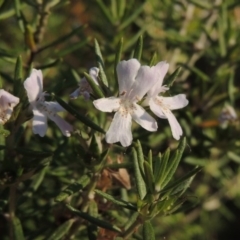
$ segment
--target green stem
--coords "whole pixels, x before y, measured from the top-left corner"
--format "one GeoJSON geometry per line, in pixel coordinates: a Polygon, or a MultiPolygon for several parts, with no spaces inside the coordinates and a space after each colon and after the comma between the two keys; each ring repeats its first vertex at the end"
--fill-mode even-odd
{"type": "Polygon", "coordinates": [[[9,234],[10,240],[14,240],[14,221],[13,223],[15,215],[16,199],[16,191],[17,185],[15,184],[10,187],[9,198],[9,234]]]}
{"type": "Polygon", "coordinates": [[[121,234],[122,238],[127,240],[135,231],[136,233],[136,231],[143,223],[140,217],[138,216],[135,222],[133,222],[133,223],[126,231],[121,234]]]}

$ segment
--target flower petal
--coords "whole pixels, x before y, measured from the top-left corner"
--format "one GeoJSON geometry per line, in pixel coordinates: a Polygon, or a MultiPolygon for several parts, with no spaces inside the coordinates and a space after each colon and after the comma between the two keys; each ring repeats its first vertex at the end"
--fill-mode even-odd
{"type": "Polygon", "coordinates": [[[73,99],[75,99],[80,96],[81,92],[80,94],[80,88],[76,89],[73,93],[70,94],[70,98],[73,99]]]}
{"type": "Polygon", "coordinates": [[[118,63],[116,70],[117,72],[119,88],[119,95],[120,95],[128,91],[134,82],[141,64],[139,62],[137,59],[131,59],[127,61],[125,61],[125,60],[118,63]]]}
{"type": "Polygon", "coordinates": [[[156,115],[161,118],[167,118],[170,125],[173,137],[177,140],[179,140],[181,135],[183,134],[182,129],[177,120],[173,114],[169,109],[164,106],[159,105],[158,103],[151,98],[150,102],[149,100],[149,105],[152,112],[156,115]]]}
{"type": "Polygon", "coordinates": [[[89,73],[89,74],[92,78],[96,84],[97,85],[99,85],[98,80],[99,69],[96,67],[92,67],[94,68],[90,68],[89,73]]]}
{"type": "Polygon", "coordinates": [[[182,129],[176,118],[170,110],[166,112],[165,113],[167,118],[170,125],[173,137],[177,140],[179,140],[181,135],[183,134],[182,129]]]}
{"type": "Polygon", "coordinates": [[[67,111],[57,102],[48,102],[46,101],[42,103],[46,106],[47,110],[47,111],[55,113],[58,112],[62,112],[67,111]]]}
{"type": "Polygon", "coordinates": [[[149,97],[156,96],[161,92],[161,91],[163,80],[169,68],[169,64],[164,61],[162,61],[158,63],[155,67],[157,69],[158,73],[158,79],[157,81],[151,88],[148,92],[149,93],[147,93],[149,97]]]}
{"type": "Polygon", "coordinates": [[[134,109],[135,109],[132,115],[132,117],[134,120],[135,121],[144,128],[149,131],[157,131],[157,127],[158,128],[156,120],[145,111],[145,109],[140,106],[136,104],[134,104],[134,109]]]}
{"type": "Polygon", "coordinates": [[[108,98],[103,98],[93,101],[94,106],[99,110],[104,112],[108,112],[117,111],[119,109],[120,105],[120,99],[115,97],[112,97],[108,98]]]}
{"type": "Polygon", "coordinates": [[[178,109],[182,108],[188,105],[188,100],[186,99],[186,95],[184,94],[180,94],[172,97],[157,97],[161,102],[162,100],[163,105],[167,107],[167,108],[172,110],[177,109],[178,109]]]}
{"type": "Polygon", "coordinates": [[[42,137],[46,134],[47,128],[48,127],[47,123],[47,119],[46,115],[35,108],[34,107],[33,112],[34,116],[33,117],[32,127],[33,131],[34,134],[38,134],[42,137]]]}
{"type": "Polygon", "coordinates": [[[48,114],[48,116],[51,120],[55,122],[55,123],[60,129],[64,136],[69,137],[71,136],[71,132],[73,131],[73,127],[67,122],[59,116],[56,114],[48,114]]]}
{"type": "Polygon", "coordinates": [[[131,119],[132,119],[130,114],[124,115],[118,112],[116,112],[113,119],[109,129],[106,134],[106,141],[109,143],[114,143],[120,141],[123,147],[127,147],[127,146],[131,145],[132,141],[132,137],[131,126],[132,122],[131,119]]]}
{"type": "Polygon", "coordinates": [[[30,103],[32,103],[42,94],[43,88],[43,79],[41,70],[32,69],[31,75],[24,81],[24,88],[26,89],[28,98],[30,103]]]}
{"type": "Polygon", "coordinates": [[[157,81],[159,78],[159,70],[156,66],[152,67],[146,66],[141,66],[136,77],[136,81],[134,83],[131,88],[131,90],[126,98],[130,100],[131,101],[140,101],[142,98],[157,81]]]}
{"type": "Polygon", "coordinates": [[[157,104],[154,100],[153,98],[150,98],[148,103],[152,112],[157,116],[160,118],[166,119],[166,117],[163,111],[162,112],[162,108],[161,105],[157,104]]]}
{"type": "Polygon", "coordinates": [[[10,108],[14,108],[19,102],[19,98],[14,96],[15,95],[13,95],[2,89],[0,89],[0,94],[1,104],[1,108],[6,109],[10,107],[10,108]]]}

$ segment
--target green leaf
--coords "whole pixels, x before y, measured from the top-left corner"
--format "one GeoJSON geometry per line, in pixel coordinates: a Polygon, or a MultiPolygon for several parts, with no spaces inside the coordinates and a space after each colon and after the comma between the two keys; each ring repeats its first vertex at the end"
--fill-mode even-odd
{"type": "Polygon", "coordinates": [[[90,38],[86,38],[85,40],[79,42],[79,43],[71,45],[68,45],[66,48],[59,51],[58,49],[56,53],[57,58],[59,58],[64,57],[64,56],[69,54],[83,47],[89,42],[90,38]]]}
{"type": "Polygon", "coordinates": [[[137,141],[137,156],[139,163],[140,171],[141,169],[142,174],[144,173],[144,169],[143,165],[144,161],[144,156],[142,148],[141,143],[138,139],[137,141]]]}
{"type": "Polygon", "coordinates": [[[108,81],[106,75],[104,71],[104,60],[102,56],[101,50],[97,40],[95,39],[94,38],[95,49],[95,53],[97,57],[97,61],[99,69],[99,72],[100,78],[102,81],[104,85],[104,86],[108,87],[108,81]]]}
{"type": "Polygon", "coordinates": [[[77,28],[76,28],[71,32],[68,34],[64,36],[59,38],[51,43],[48,44],[38,49],[37,53],[38,51],[38,53],[45,50],[46,49],[52,47],[54,47],[59,44],[64,42],[65,41],[66,41],[76,34],[80,31],[81,31],[85,28],[84,24],[83,26],[81,26],[77,28]]]}
{"type": "MultiPolygon", "coordinates": [[[[125,51],[132,47],[137,41],[139,38],[146,30],[147,29],[143,28],[141,29],[133,36],[129,39],[128,39],[127,43],[125,40],[124,49],[123,47],[124,51],[125,51]]],[[[129,58],[133,58],[134,54],[134,51],[132,51],[129,58]]]]}
{"type": "Polygon", "coordinates": [[[120,0],[122,1],[117,1],[118,5],[118,14],[119,18],[123,18],[122,17],[124,14],[126,7],[126,0],[120,0]]]}
{"type": "Polygon", "coordinates": [[[37,68],[40,69],[41,69],[41,70],[49,68],[56,66],[62,62],[62,59],[59,58],[47,64],[41,65],[37,68]]]}
{"type": "Polygon", "coordinates": [[[218,37],[219,45],[220,53],[221,57],[225,57],[227,53],[226,45],[225,34],[224,23],[222,18],[220,16],[217,21],[218,33],[218,37]]]}
{"type": "Polygon", "coordinates": [[[32,191],[36,191],[41,184],[44,179],[46,173],[47,167],[43,168],[37,175],[35,175],[33,180],[30,186],[30,190],[32,191]]]}
{"type": "Polygon", "coordinates": [[[20,220],[15,215],[12,220],[13,222],[13,226],[14,240],[25,240],[24,235],[22,228],[22,225],[20,220]]]}
{"type": "Polygon", "coordinates": [[[134,58],[138,59],[140,62],[142,54],[143,42],[143,36],[141,35],[138,40],[136,46],[135,50],[134,51],[134,58]]]}
{"type": "Polygon", "coordinates": [[[100,147],[95,134],[93,134],[92,137],[91,142],[89,148],[89,152],[95,156],[99,156],[101,153],[100,147]]]}
{"type": "Polygon", "coordinates": [[[49,240],[58,240],[63,239],[64,235],[66,235],[69,231],[75,221],[75,219],[71,219],[65,222],[56,229],[48,239],[49,240]]]}
{"type": "Polygon", "coordinates": [[[99,158],[100,162],[101,163],[95,164],[94,165],[93,170],[96,174],[96,172],[100,172],[106,164],[107,157],[109,153],[109,150],[111,149],[107,148],[106,150],[102,152],[99,158]]]}
{"type": "Polygon", "coordinates": [[[97,57],[97,62],[100,63],[101,66],[104,67],[104,62],[101,51],[99,44],[97,40],[98,39],[94,39],[95,53],[97,57]]]}
{"type": "Polygon", "coordinates": [[[227,154],[228,157],[232,160],[239,164],[240,162],[240,156],[237,154],[231,151],[228,151],[227,154]]]}
{"type": "Polygon", "coordinates": [[[155,51],[150,61],[149,65],[150,67],[156,64],[157,62],[157,55],[155,51]]]}
{"type": "Polygon", "coordinates": [[[135,148],[132,148],[132,154],[134,166],[134,171],[136,183],[136,187],[137,187],[138,194],[141,200],[143,200],[147,192],[145,183],[142,176],[139,164],[139,162],[135,148]]]}
{"type": "Polygon", "coordinates": [[[98,63],[99,71],[99,75],[100,79],[106,88],[107,87],[109,86],[107,78],[105,72],[103,68],[103,66],[98,63]]]}
{"type": "Polygon", "coordinates": [[[198,68],[191,66],[193,67],[191,67],[186,64],[182,64],[181,62],[181,65],[187,69],[195,74],[202,80],[206,82],[210,82],[211,81],[210,77],[203,72],[203,71],[198,68]]]}
{"type": "Polygon", "coordinates": [[[60,202],[64,200],[68,197],[72,195],[77,192],[78,192],[87,186],[90,181],[90,175],[83,175],[78,182],[76,182],[70,185],[59,194],[55,199],[56,202],[60,202]]]}
{"type": "Polygon", "coordinates": [[[146,185],[146,187],[152,195],[154,192],[154,179],[153,175],[152,170],[148,162],[146,161],[144,161],[144,177],[146,185]]]}
{"type": "Polygon", "coordinates": [[[121,38],[118,44],[115,57],[114,68],[114,74],[116,83],[118,83],[117,70],[117,66],[121,59],[121,57],[123,46],[123,38],[121,38]]]}
{"type": "Polygon", "coordinates": [[[24,20],[21,13],[21,5],[20,0],[14,0],[15,11],[17,18],[19,27],[22,32],[23,34],[24,32],[24,20]]]}
{"type": "Polygon", "coordinates": [[[133,205],[132,204],[127,202],[123,200],[120,200],[116,199],[110,195],[99,190],[95,189],[95,192],[99,195],[114,203],[119,206],[135,211],[137,211],[137,207],[133,205]]]}
{"type": "Polygon", "coordinates": [[[115,22],[118,18],[118,14],[117,9],[118,9],[117,2],[119,0],[111,0],[111,10],[112,16],[115,22]]]}
{"type": "Polygon", "coordinates": [[[88,214],[84,212],[82,212],[74,208],[68,204],[65,206],[72,212],[78,216],[88,221],[93,224],[102,228],[108,229],[116,232],[121,233],[121,229],[114,225],[112,225],[112,224],[97,218],[93,217],[88,214]]]}
{"type": "Polygon", "coordinates": [[[198,7],[203,9],[210,10],[213,8],[212,4],[211,4],[207,1],[203,1],[193,0],[189,0],[189,2],[198,7]]]}
{"type": "Polygon", "coordinates": [[[121,25],[119,27],[120,32],[122,30],[128,26],[137,18],[139,14],[143,11],[145,3],[144,3],[138,7],[135,9],[134,9],[133,13],[129,15],[129,16],[126,20],[122,21],[121,25]]]}
{"type": "Polygon", "coordinates": [[[95,200],[90,200],[89,203],[89,209],[88,213],[92,216],[94,217],[98,217],[98,206],[95,200]]]}
{"type": "Polygon", "coordinates": [[[143,240],[155,240],[155,235],[154,230],[151,223],[149,222],[151,221],[145,221],[143,225],[143,240]]]}
{"type": "Polygon", "coordinates": [[[183,186],[181,187],[186,187],[185,183],[183,182],[187,182],[185,181],[191,178],[199,172],[200,172],[202,168],[198,167],[194,169],[189,172],[184,176],[178,179],[172,183],[169,184],[158,193],[162,193],[161,194],[171,190],[174,188],[175,188],[175,189],[181,185],[183,186]]]}
{"type": "Polygon", "coordinates": [[[114,20],[109,10],[103,2],[102,0],[96,0],[96,2],[99,6],[102,11],[102,12],[107,19],[108,19],[111,24],[114,24],[114,20]]]}
{"type": "Polygon", "coordinates": [[[53,93],[51,93],[52,97],[54,97],[59,104],[67,111],[70,113],[80,121],[89,127],[93,129],[102,133],[105,133],[105,131],[93,122],[88,118],[81,114],[79,112],[74,109],[64,101],[53,93]]]}
{"type": "Polygon", "coordinates": [[[165,175],[165,173],[167,166],[170,154],[170,149],[167,149],[161,158],[161,156],[160,156],[156,159],[155,163],[154,172],[155,185],[156,190],[160,190],[162,186],[161,185],[162,182],[165,175]]]}
{"type": "Polygon", "coordinates": [[[151,148],[149,151],[147,160],[151,169],[152,173],[153,172],[153,168],[152,159],[152,153],[151,148]]]}
{"type": "Polygon", "coordinates": [[[21,56],[18,56],[15,67],[14,80],[13,94],[17,96],[19,96],[19,93],[22,88],[23,88],[22,85],[23,76],[22,69],[22,60],[21,56]]]}
{"type": "Polygon", "coordinates": [[[85,72],[83,73],[86,79],[91,87],[93,91],[95,96],[98,98],[103,98],[105,97],[99,86],[97,85],[88,73],[85,72]]]}
{"type": "Polygon", "coordinates": [[[164,83],[166,85],[170,87],[172,86],[176,79],[179,75],[181,71],[181,67],[178,67],[166,80],[164,83]]]}
{"type": "Polygon", "coordinates": [[[165,173],[163,179],[161,179],[161,187],[162,187],[166,186],[171,179],[175,172],[178,166],[182,156],[183,152],[185,148],[186,142],[186,137],[182,138],[177,149],[172,156],[171,155],[169,162],[168,160],[168,165],[165,173]]]}
{"type": "Polygon", "coordinates": [[[166,198],[157,202],[158,203],[154,203],[153,206],[150,211],[151,211],[152,218],[153,217],[154,217],[159,214],[163,213],[165,214],[174,203],[177,199],[176,197],[172,197],[170,198],[166,198]]]}

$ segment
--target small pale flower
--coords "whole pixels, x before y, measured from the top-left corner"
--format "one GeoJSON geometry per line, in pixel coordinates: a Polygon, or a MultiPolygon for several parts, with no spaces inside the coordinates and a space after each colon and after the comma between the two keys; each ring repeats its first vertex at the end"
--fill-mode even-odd
{"type": "Polygon", "coordinates": [[[65,110],[61,105],[56,102],[49,102],[45,101],[45,96],[47,95],[43,90],[43,79],[41,70],[33,69],[30,76],[24,82],[24,86],[27,92],[27,94],[33,113],[33,134],[39,134],[42,138],[46,133],[48,125],[47,122],[47,118],[49,118],[56,123],[56,124],[60,129],[65,136],[69,137],[73,129],[72,126],[59,116],[55,113],[65,111],[65,110]]]}
{"type": "Polygon", "coordinates": [[[162,87],[162,85],[164,77],[166,74],[168,70],[169,66],[169,64],[163,61],[159,63],[155,67],[159,69],[159,78],[158,80],[152,88],[148,91],[147,96],[143,104],[145,105],[149,105],[152,112],[160,118],[164,118],[165,119],[167,118],[170,125],[173,137],[177,140],[179,140],[183,132],[181,127],[171,110],[179,109],[184,107],[188,104],[188,100],[186,98],[185,94],[180,94],[172,97],[168,97],[158,96],[159,93],[163,93],[167,91],[169,88],[163,85],[162,87]]]}
{"type": "Polygon", "coordinates": [[[238,118],[238,117],[235,110],[231,105],[227,104],[226,103],[222,110],[220,114],[218,119],[221,125],[222,124],[223,124],[227,122],[233,122],[237,120],[238,118]]]}
{"type": "MultiPolygon", "coordinates": [[[[85,100],[89,100],[90,96],[90,93],[92,93],[92,89],[85,77],[84,78],[83,77],[79,83],[79,88],[73,92],[70,96],[71,99],[75,99],[81,95],[83,95],[85,99],[85,100]]],[[[97,77],[98,78],[99,69],[96,67],[94,67],[89,70],[89,74],[92,78],[97,86],[98,85],[99,85],[98,81],[97,77]]]]}
{"type": "Polygon", "coordinates": [[[14,96],[6,91],[2,89],[0,89],[0,124],[5,124],[10,118],[13,111],[13,109],[19,102],[19,98],[14,96]]]}
{"type": "Polygon", "coordinates": [[[141,66],[137,59],[131,59],[127,61],[121,61],[117,66],[117,72],[119,88],[119,97],[102,98],[94,101],[93,103],[95,107],[101,111],[106,112],[116,112],[113,119],[109,129],[106,134],[106,141],[109,143],[114,143],[120,141],[121,145],[125,147],[130,145],[132,141],[132,134],[131,129],[132,119],[139,124],[144,128],[149,131],[157,131],[157,123],[141,106],[136,103],[141,100],[146,93],[158,79],[158,69],[155,67],[141,66]]]}

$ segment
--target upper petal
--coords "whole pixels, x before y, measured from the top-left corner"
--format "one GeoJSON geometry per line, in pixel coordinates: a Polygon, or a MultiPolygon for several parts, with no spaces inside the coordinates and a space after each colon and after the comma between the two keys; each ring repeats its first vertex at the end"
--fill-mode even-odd
{"type": "Polygon", "coordinates": [[[73,127],[67,122],[62,118],[56,114],[49,114],[48,116],[51,120],[55,122],[56,124],[60,129],[64,136],[69,137],[71,136],[71,132],[73,131],[73,127]]]}
{"type": "Polygon", "coordinates": [[[163,81],[164,78],[169,68],[169,64],[164,61],[162,61],[158,63],[155,67],[157,69],[158,73],[158,79],[156,83],[151,87],[147,94],[149,94],[147,95],[151,97],[153,96],[157,96],[159,92],[160,93],[163,81]]]}
{"type": "Polygon", "coordinates": [[[115,97],[112,97],[108,98],[103,98],[93,101],[94,106],[99,110],[104,112],[108,112],[117,111],[119,109],[120,105],[120,99],[115,97]]]}
{"type": "Polygon", "coordinates": [[[129,91],[129,94],[125,97],[132,101],[138,101],[142,99],[142,98],[150,89],[157,81],[159,78],[159,69],[155,66],[151,67],[147,66],[141,66],[138,72],[136,77],[136,81],[134,83],[131,88],[131,91],[129,91]]]}
{"type": "Polygon", "coordinates": [[[140,106],[136,104],[134,104],[134,110],[132,114],[132,117],[134,120],[135,121],[144,128],[149,131],[156,131],[158,127],[157,124],[156,120],[151,116],[140,106]]]}
{"type": "Polygon", "coordinates": [[[188,105],[188,100],[186,99],[186,95],[184,94],[180,94],[172,97],[157,97],[161,102],[162,100],[162,104],[167,107],[167,108],[172,110],[177,109],[183,108],[184,107],[188,105]]]}
{"type": "Polygon", "coordinates": [[[116,112],[113,119],[109,129],[106,134],[106,140],[108,143],[112,143],[119,142],[119,140],[123,147],[127,147],[127,146],[131,145],[132,141],[132,137],[131,126],[132,122],[131,119],[132,119],[130,114],[124,115],[118,112],[116,112]]]}
{"type": "Polygon", "coordinates": [[[42,137],[46,134],[47,128],[48,127],[47,123],[47,119],[46,115],[35,108],[33,108],[33,120],[32,124],[33,132],[34,134],[38,134],[42,137]]]}
{"type": "Polygon", "coordinates": [[[32,103],[42,94],[43,88],[43,82],[42,71],[40,70],[32,69],[32,71],[30,75],[24,82],[24,88],[26,89],[28,98],[30,103],[32,103]]]}
{"type": "Polygon", "coordinates": [[[137,59],[131,59],[127,61],[125,61],[125,60],[118,63],[117,68],[116,68],[118,80],[119,88],[119,95],[120,95],[128,91],[134,82],[137,75],[139,69],[141,65],[137,59]]]}

